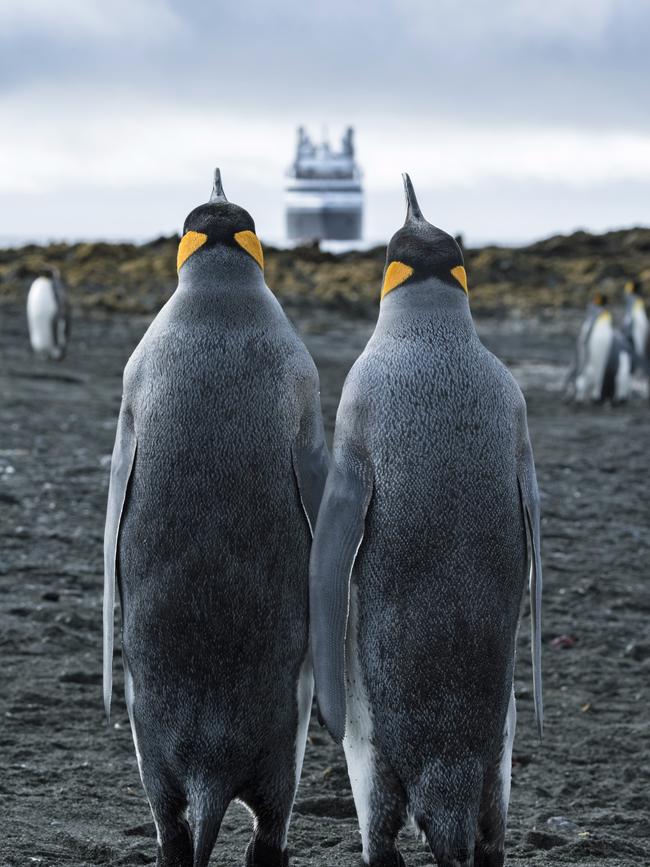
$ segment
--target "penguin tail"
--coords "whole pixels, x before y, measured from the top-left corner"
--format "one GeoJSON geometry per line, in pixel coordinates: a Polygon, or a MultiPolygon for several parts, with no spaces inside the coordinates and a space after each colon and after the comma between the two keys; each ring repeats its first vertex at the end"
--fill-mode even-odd
{"type": "Polygon", "coordinates": [[[193,867],[207,867],[213,849],[217,839],[221,823],[228,805],[228,800],[203,792],[194,797],[189,796],[189,812],[193,819],[194,832],[193,837],[193,867]]]}
{"type": "Polygon", "coordinates": [[[455,764],[438,762],[428,767],[420,781],[409,794],[409,818],[417,831],[427,841],[438,864],[459,867],[470,867],[473,861],[484,776],[481,762],[475,759],[455,764]]]}
{"type": "Polygon", "coordinates": [[[214,816],[206,816],[198,822],[195,828],[193,859],[193,867],[207,867],[213,849],[217,838],[220,824],[220,820],[215,820],[214,816]]]}

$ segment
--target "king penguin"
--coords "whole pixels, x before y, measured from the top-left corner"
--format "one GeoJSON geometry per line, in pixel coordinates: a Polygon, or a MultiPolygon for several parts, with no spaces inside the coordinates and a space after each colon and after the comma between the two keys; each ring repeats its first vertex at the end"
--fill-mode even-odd
{"type": "Polygon", "coordinates": [[[611,313],[608,308],[608,297],[597,291],[587,309],[586,314],[577,339],[575,361],[569,375],[569,383],[573,385],[575,399],[579,404],[589,400],[598,403],[608,402],[619,403],[626,401],[629,395],[633,353],[629,342],[619,330],[614,327],[611,313]]]}
{"type": "Polygon", "coordinates": [[[424,220],[409,178],[405,175],[407,219],[389,242],[378,319],[374,333],[345,381],[337,415],[332,459],[315,532],[310,569],[310,617],[316,693],[321,719],[335,740],[343,742],[361,833],[364,863],[373,867],[394,867],[403,863],[395,841],[407,819],[424,835],[440,867],[503,865],[515,711],[513,684],[515,641],[523,588],[530,575],[534,693],[539,734],[542,729],[540,646],[541,608],[540,516],[538,492],[523,395],[510,373],[479,341],[469,309],[466,274],[460,249],[452,237],[424,220]]]}
{"type": "Polygon", "coordinates": [[[246,854],[247,867],[280,867],[287,864],[287,831],[304,752],[313,687],[308,642],[308,568],[311,537],[328,467],[316,367],[264,280],[264,254],[249,213],[225,198],[218,169],[211,198],[188,215],[178,249],[178,286],[129,359],[124,372],[123,395],[112,461],[105,535],[104,643],[104,702],[109,715],[112,685],[114,591],[118,582],[122,613],[122,645],[126,700],[140,772],[157,830],[159,867],[206,867],[224,814],[233,798],[243,802],[254,816],[254,833],[246,854]]]}
{"type": "Polygon", "coordinates": [[[626,305],[623,328],[623,332],[631,345],[633,352],[633,365],[635,371],[640,371],[650,378],[650,327],[643,297],[640,281],[633,280],[625,284],[625,299],[626,305]]]}
{"type": "Polygon", "coordinates": [[[33,351],[38,355],[60,361],[65,357],[69,328],[69,312],[64,285],[57,269],[51,269],[37,277],[31,284],[27,299],[27,315],[30,343],[33,351]]]}

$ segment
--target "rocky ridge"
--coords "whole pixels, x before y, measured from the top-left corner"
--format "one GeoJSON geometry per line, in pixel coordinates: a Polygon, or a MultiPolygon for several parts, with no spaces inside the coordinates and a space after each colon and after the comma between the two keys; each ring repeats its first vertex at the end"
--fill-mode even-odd
{"type": "MultiPolygon", "coordinates": [[[[635,228],[595,235],[580,231],[567,236],[558,235],[521,248],[492,246],[466,249],[465,254],[473,310],[487,315],[513,312],[523,315],[553,311],[558,308],[582,308],[596,289],[618,300],[625,280],[637,278],[650,287],[650,228],[635,228]]],[[[46,246],[30,245],[0,250],[0,303],[21,300],[35,275],[45,266],[58,266],[67,284],[72,303],[79,308],[151,314],[165,302],[176,286],[176,252],[179,236],[169,236],[139,245],[128,243],[54,243],[46,246]]],[[[266,281],[283,301],[301,305],[313,302],[364,314],[377,303],[385,259],[385,246],[335,255],[307,245],[289,250],[265,247],[266,281]]]]}

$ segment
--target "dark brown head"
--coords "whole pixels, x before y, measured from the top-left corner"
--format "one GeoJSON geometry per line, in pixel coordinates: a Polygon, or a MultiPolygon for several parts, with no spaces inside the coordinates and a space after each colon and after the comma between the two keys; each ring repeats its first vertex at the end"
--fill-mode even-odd
{"type": "Polygon", "coordinates": [[[177,256],[177,268],[179,272],[187,260],[198,252],[221,245],[244,251],[253,258],[263,271],[264,261],[262,248],[256,234],[254,221],[246,210],[228,201],[223,190],[219,168],[215,172],[213,190],[208,202],[195,208],[186,218],[177,256]]]}
{"type": "Polygon", "coordinates": [[[451,286],[467,293],[467,282],[462,253],[459,246],[453,237],[430,223],[423,217],[409,175],[404,173],[403,177],[407,207],[405,223],[392,237],[388,245],[381,299],[400,286],[418,282],[428,278],[435,277],[451,286]]]}

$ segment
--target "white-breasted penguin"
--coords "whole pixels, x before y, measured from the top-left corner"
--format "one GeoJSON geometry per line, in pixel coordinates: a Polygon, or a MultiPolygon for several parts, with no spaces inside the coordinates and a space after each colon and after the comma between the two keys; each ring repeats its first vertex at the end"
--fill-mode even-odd
{"type": "Polygon", "coordinates": [[[516,633],[524,585],[530,575],[535,710],[540,734],[542,727],[540,648],[541,587],[539,500],[523,395],[511,374],[479,341],[470,313],[462,254],[454,238],[425,221],[406,175],[407,218],[389,242],[378,321],[373,335],[346,379],[337,415],[332,461],[318,518],[310,564],[310,620],[316,691],[321,719],[335,739],[343,742],[362,835],[364,863],[375,867],[401,864],[395,838],[409,817],[424,834],[439,865],[502,865],[515,719],[513,680],[516,633]]]}
{"type": "Polygon", "coordinates": [[[570,382],[573,386],[575,399],[579,404],[586,401],[619,403],[628,400],[632,365],[632,354],[629,342],[614,326],[611,314],[607,306],[608,298],[598,291],[589,305],[577,339],[575,361],[570,374],[570,382]]]}
{"type": "Polygon", "coordinates": [[[30,342],[32,349],[36,354],[56,360],[62,360],[65,354],[69,332],[69,312],[64,284],[57,269],[49,269],[34,280],[30,287],[27,298],[27,317],[30,342]]]}
{"type": "Polygon", "coordinates": [[[312,696],[311,663],[308,652],[308,566],[311,538],[328,466],[320,404],[318,375],[311,357],[264,280],[262,249],[250,214],[225,198],[218,169],[210,201],[189,213],[178,249],[178,286],[128,361],[112,463],[105,535],[104,648],[104,702],[109,714],[112,679],[114,591],[117,579],[122,607],[122,646],[127,703],[141,776],[158,832],[158,867],[206,867],[228,804],[235,798],[247,805],[256,820],[246,858],[249,867],[280,867],[287,864],[287,830],[302,763],[312,696]]]}

